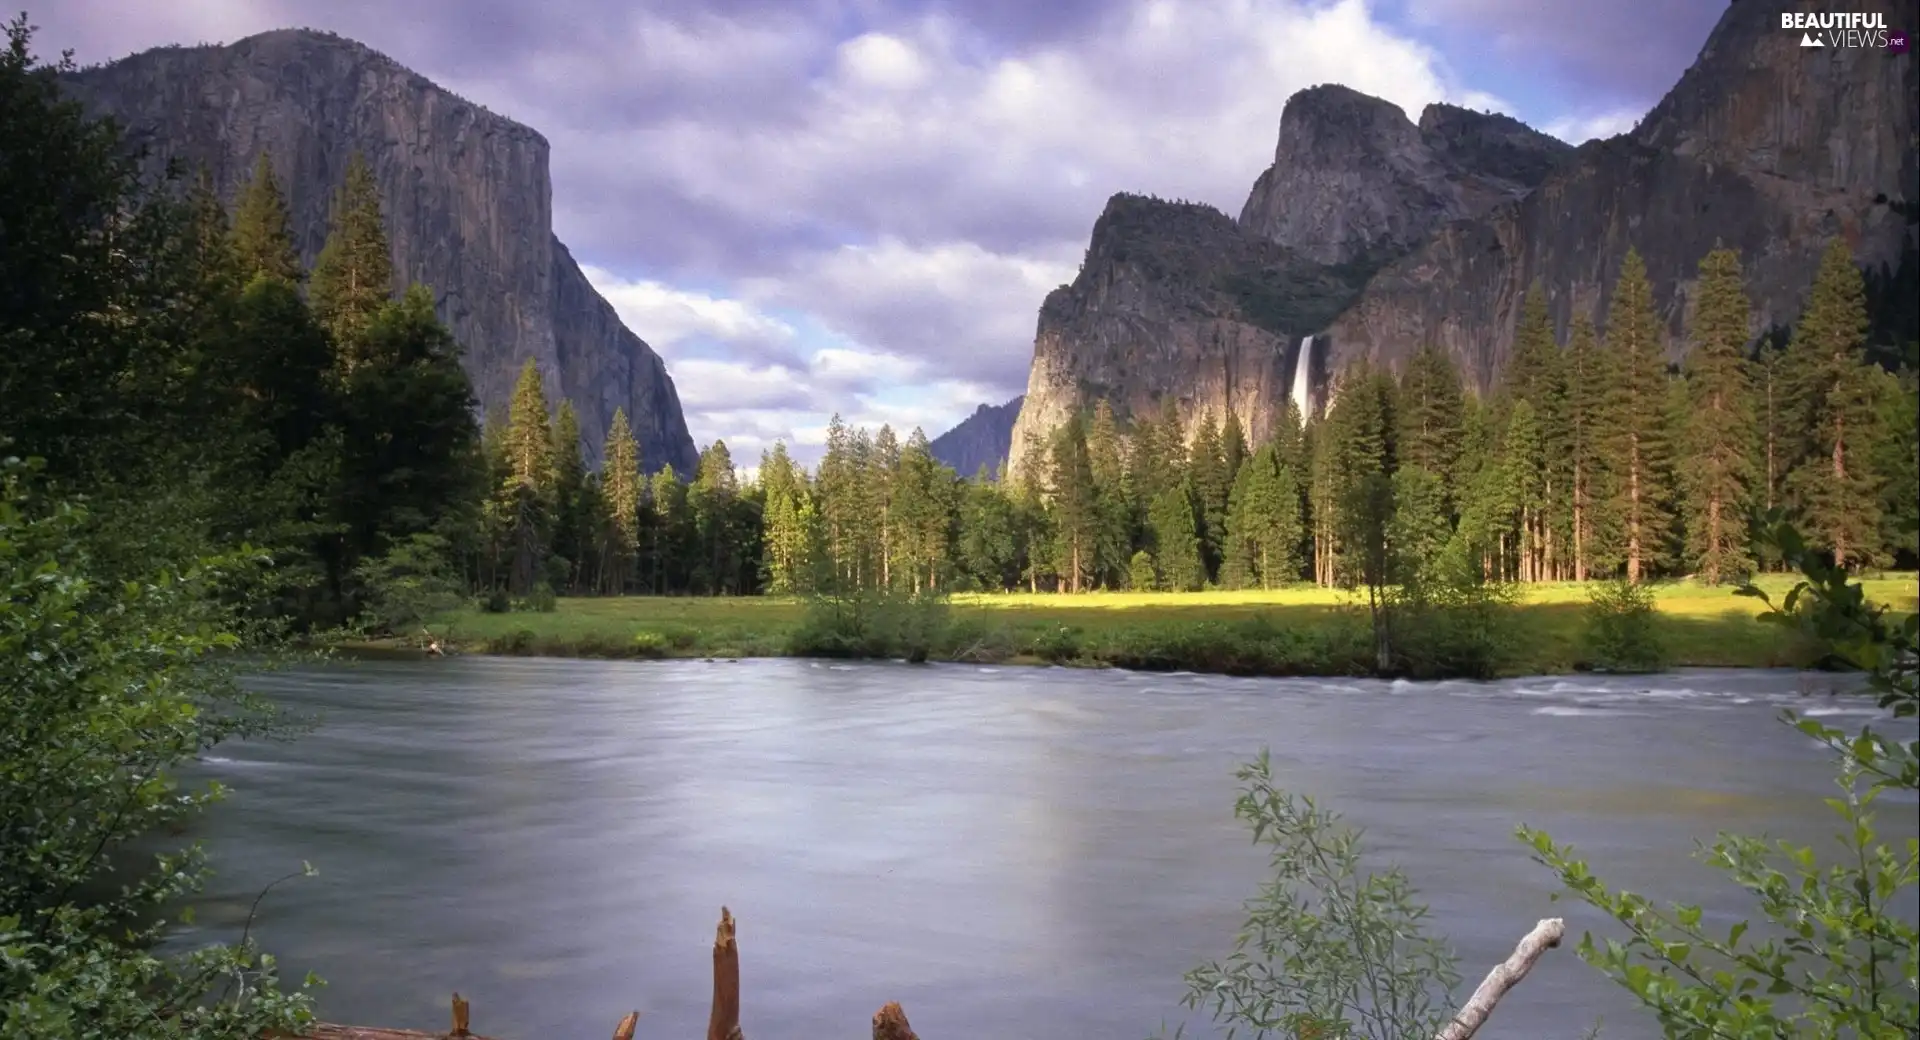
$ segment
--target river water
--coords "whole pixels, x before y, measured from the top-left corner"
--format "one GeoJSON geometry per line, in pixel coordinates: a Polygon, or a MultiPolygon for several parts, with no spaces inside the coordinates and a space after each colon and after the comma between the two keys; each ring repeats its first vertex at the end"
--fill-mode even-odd
{"type": "MultiPolygon", "coordinates": [[[[606,1036],[624,1012],[640,1009],[644,1036],[699,1036],[707,1016],[713,926],[723,903],[739,917],[746,1035],[764,1040],[863,1036],[878,1005],[896,999],[928,1040],[1082,1037],[1139,1040],[1180,1021],[1181,972],[1229,950],[1241,901],[1257,892],[1265,862],[1232,812],[1235,766],[1268,746],[1279,782],[1322,799],[1368,829],[1372,850],[1403,865],[1459,952],[1469,988],[1542,916],[1566,915],[1572,935],[1603,923],[1578,906],[1548,901],[1553,882],[1510,835],[1524,821],[1574,843],[1610,883],[1707,905],[1711,924],[1751,913],[1740,892],[1689,857],[1693,841],[1723,828],[1824,841],[1832,774],[1823,751],[1775,719],[1788,703],[1852,727],[1874,712],[1861,700],[1802,699],[1836,678],[1751,671],[1434,684],[1234,678],[1076,670],[768,661],[643,663],[463,658],[432,662],[368,662],[265,677],[261,686],[293,711],[319,714],[320,727],[296,742],[224,745],[204,768],[236,791],[199,826],[219,872],[182,944],[235,937],[258,890],[309,860],[320,876],[281,884],[262,902],[252,928],[294,977],[311,968],[329,980],[319,1005],[328,1020],[443,1030],[451,990],[472,1001],[476,1030],[519,1040],[606,1036]]],[[[1575,1037],[1600,1018],[1609,1037],[1655,1036],[1624,995],[1567,949],[1550,952],[1500,1007],[1482,1038],[1575,1037]]],[[[1888,832],[1914,833],[1911,803],[1883,812],[1888,832]]]]}

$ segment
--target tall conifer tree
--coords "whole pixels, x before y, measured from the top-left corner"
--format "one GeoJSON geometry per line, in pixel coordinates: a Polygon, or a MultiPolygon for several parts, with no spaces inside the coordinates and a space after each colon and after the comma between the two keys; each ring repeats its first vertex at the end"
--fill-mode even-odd
{"type": "Polygon", "coordinates": [[[1683,418],[1683,462],[1678,468],[1687,560],[1704,582],[1714,585],[1742,574],[1752,566],[1747,519],[1755,483],[1752,442],[1757,420],[1744,361],[1751,316],[1737,253],[1723,247],[1710,252],[1701,260],[1686,368],[1686,412],[1683,418]]]}
{"type": "Polygon", "coordinates": [[[1863,279],[1844,240],[1836,238],[1824,253],[1806,310],[1794,332],[1790,347],[1791,384],[1795,409],[1802,417],[1806,441],[1785,481],[1812,541],[1831,552],[1839,565],[1854,566],[1873,560],[1879,554],[1880,478],[1870,464],[1873,445],[1879,435],[1875,379],[1864,354],[1868,320],[1865,308],[1863,279]]]}
{"type": "Polygon", "coordinates": [[[245,278],[264,275],[298,284],[304,274],[294,240],[292,222],[287,201],[273,172],[269,156],[263,150],[256,158],[252,173],[237,199],[231,235],[234,250],[245,278]]]}
{"type": "Polygon", "coordinates": [[[1665,476],[1668,464],[1667,383],[1664,344],[1645,268],[1637,250],[1629,250],[1614,288],[1605,339],[1614,378],[1608,396],[1602,440],[1617,469],[1611,488],[1614,497],[1610,511],[1619,524],[1619,549],[1629,581],[1640,582],[1658,565],[1671,517],[1665,476]]]}
{"type": "Polygon", "coordinates": [[[330,232],[311,273],[309,300],[317,317],[333,336],[341,355],[343,369],[350,370],[359,362],[359,338],[378,311],[393,295],[392,255],[382,216],[379,190],[370,167],[359,151],[349,157],[345,178],[333,202],[330,232]]]}

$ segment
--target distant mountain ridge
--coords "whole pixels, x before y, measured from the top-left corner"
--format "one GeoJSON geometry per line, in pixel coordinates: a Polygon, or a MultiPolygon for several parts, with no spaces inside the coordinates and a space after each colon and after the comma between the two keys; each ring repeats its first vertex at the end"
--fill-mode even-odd
{"type": "Polygon", "coordinates": [[[935,459],[950,467],[962,476],[971,477],[984,467],[990,475],[996,474],[1008,459],[1014,425],[1025,398],[1017,397],[1007,403],[997,406],[982,404],[967,418],[930,442],[930,450],[935,459]]]}
{"type": "Polygon", "coordinates": [[[673,382],[660,356],[622,323],[553,233],[548,142],[537,132],[458,97],[362,44],[332,34],[306,30],[276,30],[218,46],[157,48],[67,77],[68,90],[94,112],[116,117],[156,173],[171,159],[208,170],[221,197],[231,200],[264,149],[287,194],[301,258],[310,265],[324,243],[332,198],[352,152],[363,153],[376,175],[393,250],[396,289],[415,281],[432,288],[438,312],[466,349],[465,364],[484,408],[505,408],[523,362],[533,358],[555,399],[564,395],[579,410],[588,455],[596,461],[614,409],[625,408],[649,470],[668,464],[690,474],[698,460],[673,382]]]}
{"type": "MultiPolygon", "coordinates": [[[[1872,48],[1801,49],[1798,34],[1779,30],[1781,10],[1811,10],[1810,4],[1742,0],[1730,4],[1689,70],[1631,133],[1571,148],[1505,117],[1433,104],[1414,122],[1389,103],[1334,85],[1301,90],[1286,103],[1273,165],[1257,180],[1236,223],[1217,210],[1117,194],[1095,224],[1086,260],[1075,281],[1052,292],[1040,310],[1026,401],[1013,435],[1011,468],[1072,412],[1106,399],[1124,418],[1175,398],[1190,423],[1232,412],[1257,439],[1289,395],[1322,405],[1328,379],[1362,359],[1394,369],[1424,343],[1443,348],[1478,390],[1490,389],[1507,359],[1526,287],[1539,281],[1561,333],[1577,311],[1604,325],[1609,294],[1629,246],[1642,253],[1669,336],[1682,329],[1699,258],[1719,243],[1740,250],[1755,304],[1755,332],[1796,319],[1822,249],[1836,235],[1846,238],[1865,267],[1894,273],[1868,288],[1882,298],[1918,297],[1915,216],[1920,194],[1915,132],[1920,82],[1913,55],[1872,48]]],[[[1904,28],[1918,20],[1912,0],[1864,0],[1860,7],[1904,28]]]]}

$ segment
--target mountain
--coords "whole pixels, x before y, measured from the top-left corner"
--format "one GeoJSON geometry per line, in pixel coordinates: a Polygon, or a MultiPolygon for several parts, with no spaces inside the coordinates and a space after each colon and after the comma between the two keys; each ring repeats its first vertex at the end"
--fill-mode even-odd
{"type": "MultiPolygon", "coordinates": [[[[1755,307],[1755,332],[1796,319],[1823,249],[1835,234],[1846,238],[1864,267],[1895,266],[1915,248],[1911,206],[1920,201],[1914,132],[1920,81],[1913,59],[1876,48],[1800,48],[1799,33],[1780,29],[1779,13],[1799,6],[1744,0],[1730,5],[1690,69],[1631,133],[1587,144],[1529,194],[1476,220],[1450,224],[1372,279],[1357,301],[1326,331],[1330,365],[1336,369],[1363,358],[1394,366],[1424,341],[1439,343],[1483,391],[1490,387],[1508,354],[1526,288],[1539,281],[1562,333],[1576,310],[1603,324],[1612,285],[1628,247],[1639,249],[1672,337],[1680,334],[1701,256],[1719,244],[1739,250],[1755,307]]],[[[1881,1],[1857,8],[1882,13],[1891,27],[1912,25],[1915,5],[1881,1]]]]}
{"type": "MultiPolygon", "coordinates": [[[[1041,308],[1026,404],[1015,427],[1013,469],[1030,442],[1097,398],[1106,397],[1124,416],[1171,395],[1190,418],[1233,410],[1254,437],[1261,436],[1287,394],[1317,405],[1329,375],[1363,359],[1394,367],[1424,342],[1443,346],[1478,390],[1490,388],[1506,358],[1527,286],[1540,281],[1562,332],[1577,308],[1604,325],[1608,294],[1629,246],[1643,254],[1671,335],[1679,334],[1699,257],[1719,243],[1741,250],[1756,308],[1756,331],[1797,318],[1821,250],[1833,235],[1845,235],[1869,270],[1915,271],[1917,76],[1913,57],[1877,48],[1801,49],[1798,32],[1781,31],[1779,13],[1805,4],[1742,0],[1729,6],[1690,69],[1632,133],[1572,149],[1505,117],[1434,104],[1414,123],[1391,104],[1334,85],[1309,88],[1287,100],[1273,166],[1260,176],[1236,223],[1210,208],[1116,196],[1099,219],[1079,276],[1050,295],[1041,308]],[[1288,287],[1263,299],[1287,315],[1225,298],[1221,286],[1267,279],[1288,287]],[[1182,259],[1164,238],[1195,234],[1205,224],[1211,252],[1182,259]],[[1116,250],[1115,211],[1135,211],[1125,222],[1150,228],[1116,250]]],[[[1867,0],[1859,7],[1902,29],[1915,23],[1912,0],[1867,0]]],[[[1900,300],[1907,283],[1881,280],[1880,295],[1900,300]]]]}
{"type": "MultiPolygon", "coordinates": [[[[1176,397],[1189,423],[1234,411],[1254,439],[1264,438],[1293,384],[1305,337],[1323,329],[1353,300],[1380,265],[1404,253],[1445,222],[1472,216],[1527,192],[1572,149],[1505,116],[1430,105],[1417,125],[1393,104],[1332,84],[1296,92],[1284,106],[1274,163],[1257,179],[1238,221],[1209,206],[1123,194],[1112,197],[1096,224],[1076,281],[1049,294],[1041,308],[1026,403],[1015,426],[1010,470],[1017,470],[1034,442],[1093,400],[1106,398],[1122,417],[1152,410],[1163,397],[1176,397]]],[[[1308,356],[1305,391],[1319,378],[1319,359],[1308,356]]]]}
{"type": "Polygon", "coordinates": [[[966,419],[931,441],[930,448],[934,458],[964,476],[971,477],[983,467],[994,474],[1008,459],[1013,427],[1025,397],[1017,397],[1007,403],[996,406],[982,404],[966,419]]]}
{"type": "Polygon", "coordinates": [[[332,198],[354,150],[364,154],[379,183],[393,251],[396,289],[420,281],[434,292],[438,312],[466,349],[465,363],[484,408],[505,408],[521,366],[531,356],[548,382],[549,395],[564,395],[579,410],[588,454],[596,461],[613,411],[625,407],[650,470],[669,463],[690,474],[698,458],[672,382],[659,355],[623,325],[552,231],[548,143],[539,133],[456,96],[367,47],[332,34],[281,29],[220,46],[163,47],[70,75],[67,88],[93,112],[117,118],[156,174],[171,160],[208,171],[221,196],[231,200],[265,149],[291,205],[298,249],[310,265],[324,243],[332,198]]]}

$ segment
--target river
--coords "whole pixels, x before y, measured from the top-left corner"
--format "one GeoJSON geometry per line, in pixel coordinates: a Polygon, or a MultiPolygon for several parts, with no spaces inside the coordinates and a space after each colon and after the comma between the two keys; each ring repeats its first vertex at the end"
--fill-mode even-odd
{"type": "MultiPolygon", "coordinates": [[[[1484,684],[1252,679],[1079,670],[766,661],[649,663],[461,658],[431,662],[368,662],[266,676],[260,687],[293,711],[320,715],[319,728],[295,742],[223,745],[203,768],[236,792],[197,825],[219,872],[182,944],[236,936],[257,891],[307,860],[321,873],[277,886],[262,903],[252,929],[294,978],[311,968],[329,980],[319,1005],[328,1020],[443,1030],[451,990],[472,1001],[476,1030],[518,1040],[606,1036],[624,1012],[641,1009],[643,1037],[698,1036],[706,1021],[713,926],[722,903],[739,917],[746,1035],[764,1040],[863,1036],[878,1005],[898,999],[927,1040],[1061,1036],[1138,1040],[1181,1020],[1181,972],[1226,951],[1265,863],[1232,813],[1236,765],[1269,746],[1280,782],[1318,797],[1368,829],[1371,849],[1404,865],[1460,953],[1468,988],[1542,916],[1566,915],[1572,935],[1601,923],[1582,907],[1549,901],[1553,881],[1510,836],[1525,821],[1573,843],[1610,883],[1706,904],[1711,924],[1751,913],[1743,895],[1688,853],[1720,827],[1819,841],[1832,830],[1826,753],[1774,718],[1789,703],[1852,727],[1874,712],[1862,700],[1803,700],[1803,691],[1846,679],[1759,671],[1691,671],[1656,677],[1533,679],[1484,684]]],[[[1482,1038],[1577,1037],[1598,1018],[1613,1039],[1656,1036],[1625,995],[1566,949],[1551,952],[1500,1007],[1482,1038]]],[[[1888,832],[1913,834],[1911,801],[1882,813],[1888,832]]]]}

